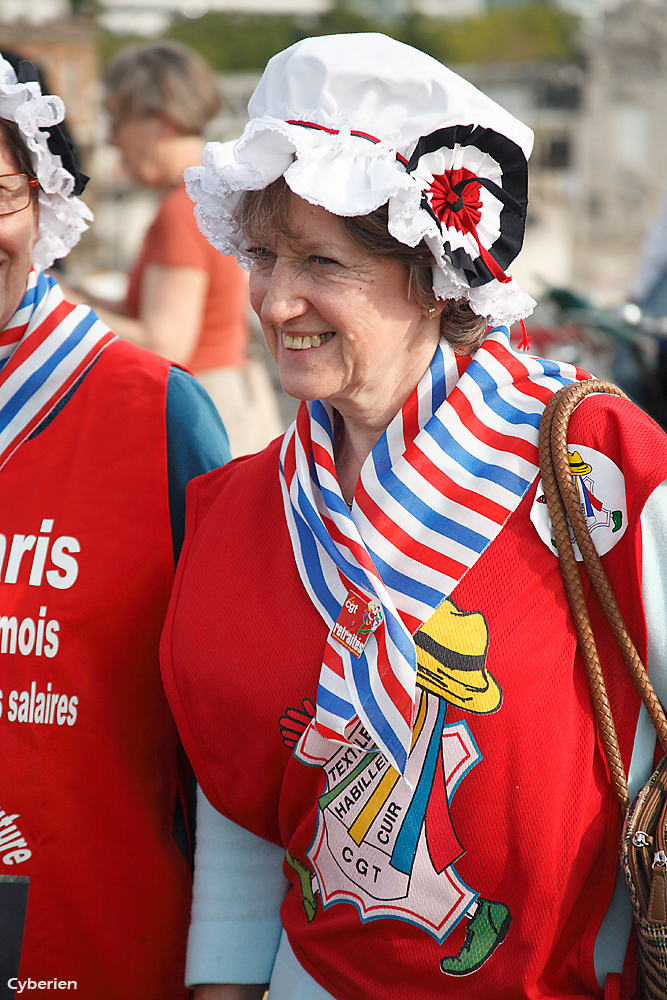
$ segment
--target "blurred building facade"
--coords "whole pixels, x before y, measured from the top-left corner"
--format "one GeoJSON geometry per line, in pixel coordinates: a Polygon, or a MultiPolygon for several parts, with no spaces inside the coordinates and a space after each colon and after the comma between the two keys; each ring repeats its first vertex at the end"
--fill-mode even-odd
{"type": "MultiPolygon", "coordinates": [[[[0,6],[0,48],[9,50],[39,65],[52,91],[62,96],[66,104],[68,123],[85,155],[99,142],[99,73],[94,25],[89,19],[64,17],[41,19],[38,24],[27,18],[17,18],[3,21],[0,6]]],[[[23,6],[30,12],[31,4],[24,1],[23,6]]],[[[53,11],[59,8],[45,8],[53,11]]]]}
{"type": "Polygon", "coordinates": [[[629,259],[635,261],[645,234],[658,210],[667,181],[667,1],[632,0],[606,15],[602,31],[584,38],[586,77],[581,120],[577,129],[575,173],[577,180],[573,229],[579,252],[575,261],[582,285],[609,285],[626,279],[629,259]]]}
{"type": "Polygon", "coordinates": [[[622,301],[639,260],[641,244],[660,207],[667,185],[667,0],[628,0],[584,27],[580,39],[580,58],[576,64],[503,64],[459,67],[461,73],[535,130],[535,147],[531,160],[529,217],[525,247],[513,270],[534,296],[549,285],[568,285],[606,305],[622,301]]]}

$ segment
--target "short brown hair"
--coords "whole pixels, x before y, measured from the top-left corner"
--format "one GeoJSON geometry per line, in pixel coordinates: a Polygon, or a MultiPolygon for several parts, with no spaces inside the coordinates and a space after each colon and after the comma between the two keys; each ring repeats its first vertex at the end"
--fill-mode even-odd
{"type": "MultiPolygon", "coordinates": [[[[405,267],[408,278],[408,298],[414,304],[425,308],[437,303],[432,287],[433,256],[423,239],[414,249],[396,239],[388,232],[388,206],[386,204],[366,216],[339,217],[341,224],[349,236],[372,258],[395,260],[405,267]]],[[[283,238],[291,238],[295,236],[290,219],[290,200],[293,195],[282,176],[262,190],[244,192],[236,212],[236,218],[243,231],[253,240],[261,240],[264,234],[270,231],[283,238]]],[[[487,330],[488,321],[473,312],[466,299],[445,299],[440,319],[441,332],[458,354],[469,354],[479,346],[487,330]]]]}
{"type": "Polygon", "coordinates": [[[21,135],[17,124],[10,120],[0,118],[0,136],[4,141],[9,152],[14,159],[18,172],[27,174],[33,180],[36,176],[32,165],[30,153],[21,135]]]}
{"type": "Polygon", "coordinates": [[[203,58],[186,46],[171,42],[157,42],[125,49],[109,63],[104,74],[107,110],[115,118],[126,120],[162,115],[183,135],[201,135],[207,122],[217,113],[221,105],[221,97],[213,72],[203,58]]]}

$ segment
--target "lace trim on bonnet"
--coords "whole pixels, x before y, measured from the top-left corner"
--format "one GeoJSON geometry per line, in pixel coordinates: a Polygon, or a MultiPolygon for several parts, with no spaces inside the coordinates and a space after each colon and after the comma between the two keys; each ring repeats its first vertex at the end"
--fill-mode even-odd
{"type": "Polygon", "coordinates": [[[65,109],[62,99],[55,95],[43,95],[37,82],[18,83],[16,73],[7,61],[0,57],[0,117],[15,122],[29,151],[33,168],[39,182],[39,224],[38,237],[32,255],[32,265],[41,271],[49,268],[56,259],[66,256],[94,217],[85,203],[72,195],[75,183],[74,178],[62,165],[61,158],[50,151],[47,143],[48,133],[41,130],[64,121],[65,109]]]}

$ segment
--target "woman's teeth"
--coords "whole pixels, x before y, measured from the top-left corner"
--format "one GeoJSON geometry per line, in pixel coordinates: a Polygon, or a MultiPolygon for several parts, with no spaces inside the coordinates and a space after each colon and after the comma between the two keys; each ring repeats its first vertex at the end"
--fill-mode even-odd
{"type": "Polygon", "coordinates": [[[296,350],[302,350],[314,347],[318,347],[329,340],[334,336],[334,332],[328,332],[320,335],[304,336],[306,337],[296,336],[292,336],[282,333],[282,341],[285,348],[296,350]]]}

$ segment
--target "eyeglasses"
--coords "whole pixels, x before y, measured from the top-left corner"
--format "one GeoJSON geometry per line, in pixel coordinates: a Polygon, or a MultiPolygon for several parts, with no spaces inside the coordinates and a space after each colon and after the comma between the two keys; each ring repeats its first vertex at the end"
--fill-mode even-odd
{"type": "Polygon", "coordinates": [[[39,186],[38,180],[29,178],[25,173],[15,173],[13,174],[0,175],[0,216],[15,214],[26,209],[30,202],[31,189],[39,186]]]}

